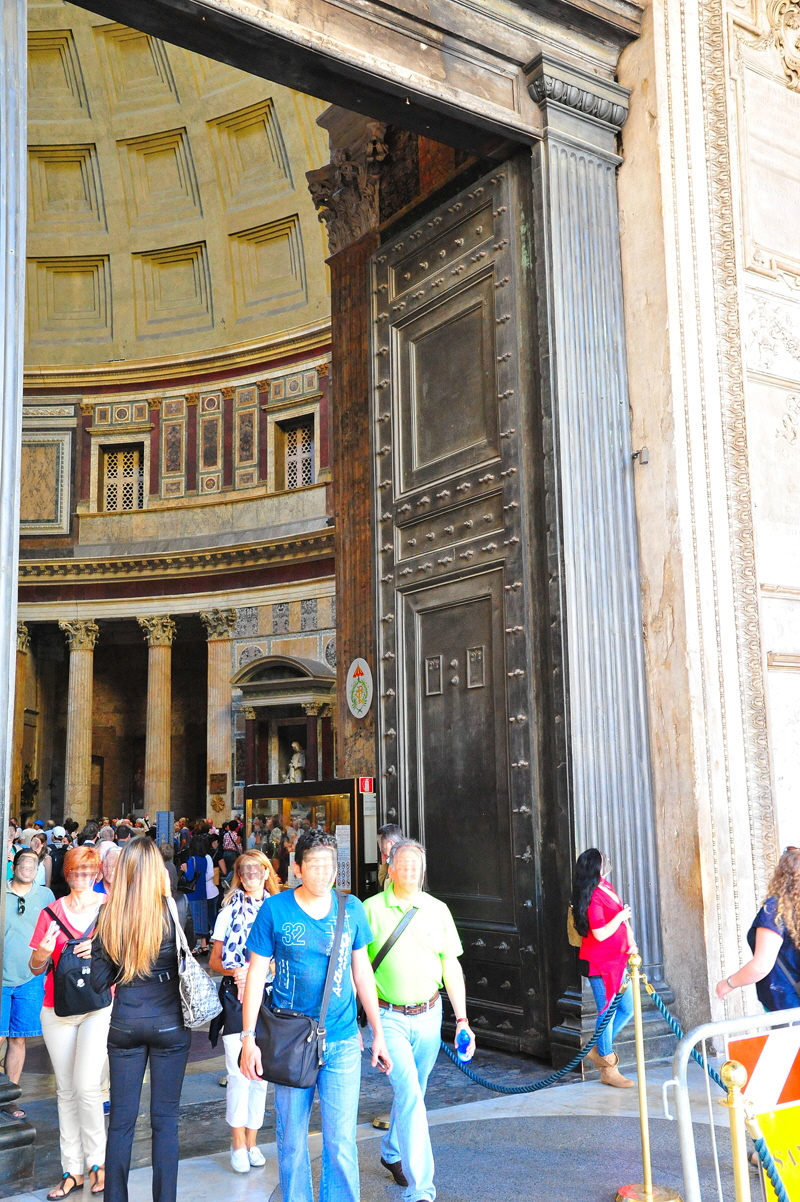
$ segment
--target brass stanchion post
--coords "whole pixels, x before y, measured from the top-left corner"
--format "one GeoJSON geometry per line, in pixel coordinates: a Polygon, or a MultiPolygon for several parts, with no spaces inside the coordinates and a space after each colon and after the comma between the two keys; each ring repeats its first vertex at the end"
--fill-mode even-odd
{"type": "Polygon", "coordinates": [[[720,1103],[728,1108],[731,1136],[731,1144],[736,1202],[751,1202],[750,1179],[746,1142],[745,1121],[745,1101],[741,1092],[747,1082],[748,1076],[746,1068],[739,1062],[733,1060],[725,1062],[719,1073],[727,1091],[727,1098],[720,1103]]]}
{"type": "Polygon", "coordinates": [[[652,1177],[649,1120],[646,1083],[643,1025],[641,1000],[642,960],[638,954],[632,954],[628,960],[633,1003],[638,1095],[643,1169],[643,1182],[621,1186],[616,1193],[616,1202],[681,1202],[680,1195],[669,1187],[653,1186],[652,1177]]]}

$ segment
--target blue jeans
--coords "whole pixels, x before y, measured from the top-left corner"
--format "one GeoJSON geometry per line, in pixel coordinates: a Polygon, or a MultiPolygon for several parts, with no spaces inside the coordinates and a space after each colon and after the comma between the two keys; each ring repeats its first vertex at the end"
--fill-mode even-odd
{"type": "Polygon", "coordinates": [[[393,1066],[389,1079],[394,1091],[390,1128],[381,1144],[381,1155],[387,1163],[402,1162],[404,1172],[409,1183],[403,1194],[404,1202],[431,1202],[437,1194],[433,1182],[434,1164],[425,1105],[425,1094],[428,1078],[437,1058],[441,1037],[442,1008],[440,1000],[433,1008],[420,1015],[408,1016],[389,1010],[381,1010],[384,1035],[393,1066]]]}
{"type": "MultiPolygon", "coordinates": [[[[633,1016],[633,987],[629,982],[628,987],[620,1000],[619,1005],[611,1022],[606,1028],[597,1043],[597,1051],[602,1056],[607,1056],[611,1054],[613,1047],[613,1041],[631,1020],[633,1016]]],[[[595,999],[598,1012],[597,1028],[603,1020],[604,1014],[600,1013],[606,1006],[606,992],[602,977],[598,976],[590,976],[589,980],[595,999]]],[[[621,984],[629,980],[627,971],[622,980],[621,984]]]]}
{"type": "Polygon", "coordinates": [[[359,1202],[360,1188],[356,1133],[360,1086],[361,1054],[358,1034],[327,1045],[326,1062],[320,1070],[315,1086],[305,1089],[276,1085],[275,1090],[276,1132],[281,1190],[284,1202],[313,1202],[312,1178],[307,1138],[309,1120],[315,1088],[319,1091],[322,1125],[322,1163],[319,1202],[359,1202]]]}

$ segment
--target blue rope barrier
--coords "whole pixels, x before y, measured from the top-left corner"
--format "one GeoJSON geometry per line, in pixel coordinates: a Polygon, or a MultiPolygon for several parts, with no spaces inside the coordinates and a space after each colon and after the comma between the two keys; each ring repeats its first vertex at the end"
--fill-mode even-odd
{"type": "MultiPolygon", "coordinates": [[[[648,994],[673,1032],[680,1041],[684,1036],[684,1031],[678,1022],[669,1011],[663,1001],[653,987],[642,974],[648,994]]],[[[719,1074],[705,1059],[694,1047],[691,1052],[692,1058],[707,1072],[709,1076],[721,1089],[725,1090],[724,1084],[719,1074]]]]}
{"type": "Polygon", "coordinates": [[[773,1158],[762,1135],[754,1140],[755,1150],[768,1177],[779,1202],[789,1202],[789,1196],[779,1174],[773,1158]]]}
{"type": "Polygon", "coordinates": [[[456,1066],[471,1080],[487,1089],[500,1094],[511,1095],[529,1094],[551,1086],[575,1069],[593,1048],[613,1018],[623,994],[628,986],[627,982],[612,1000],[602,1021],[591,1039],[567,1065],[537,1082],[529,1085],[505,1086],[492,1082],[480,1076],[466,1064],[461,1062],[453,1049],[441,1040],[441,1048],[456,1066]]]}

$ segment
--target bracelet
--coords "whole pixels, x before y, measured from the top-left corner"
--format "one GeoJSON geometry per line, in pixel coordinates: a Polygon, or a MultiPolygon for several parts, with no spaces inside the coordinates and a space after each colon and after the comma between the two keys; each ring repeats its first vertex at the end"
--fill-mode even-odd
{"type": "Polygon", "coordinates": [[[726,984],[728,985],[729,989],[733,990],[737,987],[732,984],[730,978],[731,977],[726,977],[726,984]]]}
{"type": "Polygon", "coordinates": [[[456,1026],[458,1026],[462,1024],[469,1025],[468,1023],[468,1019],[466,1018],[458,1018],[460,1019],[456,1019],[456,1026]]]}

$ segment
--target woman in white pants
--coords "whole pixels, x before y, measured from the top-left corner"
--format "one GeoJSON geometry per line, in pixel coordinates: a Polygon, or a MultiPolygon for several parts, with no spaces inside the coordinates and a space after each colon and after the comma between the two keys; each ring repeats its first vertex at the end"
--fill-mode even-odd
{"type": "Polygon", "coordinates": [[[231,1163],[234,1170],[241,1173],[248,1172],[251,1166],[261,1166],[266,1162],[256,1143],[265,1112],[267,1088],[266,1081],[250,1081],[241,1074],[238,1063],[241,1046],[241,1007],[248,967],[245,944],[255,917],[264,901],[279,890],[278,880],[270,862],[260,851],[252,849],[239,856],[235,862],[230,888],[214,926],[209,967],[227,978],[220,987],[224,1010],[223,1042],[225,1049],[227,1080],[226,1119],[232,1130],[231,1163]]]}
{"type": "MultiPolygon", "coordinates": [[[[103,1193],[106,1138],[103,1108],[103,1082],[107,1061],[107,1041],[112,1005],[82,1014],[61,1017],[55,1014],[53,971],[67,942],[67,935],[44,909],[39,918],[31,943],[30,968],[36,976],[47,971],[41,1022],[43,1036],[56,1077],[60,1146],[63,1174],[61,1183],[46,1196],[55,1202],[83,1187],[85,1170],[91,1175],[91,1194],[103,1193]]],[[[94,845],[85,845],[69,850],[64,858],[63,875],[70,888],[69,894],[49,907],[76,939],[93,927],[106,896],[94,891],[93,887],[100,873],[100,857],[94,845]]]]}

